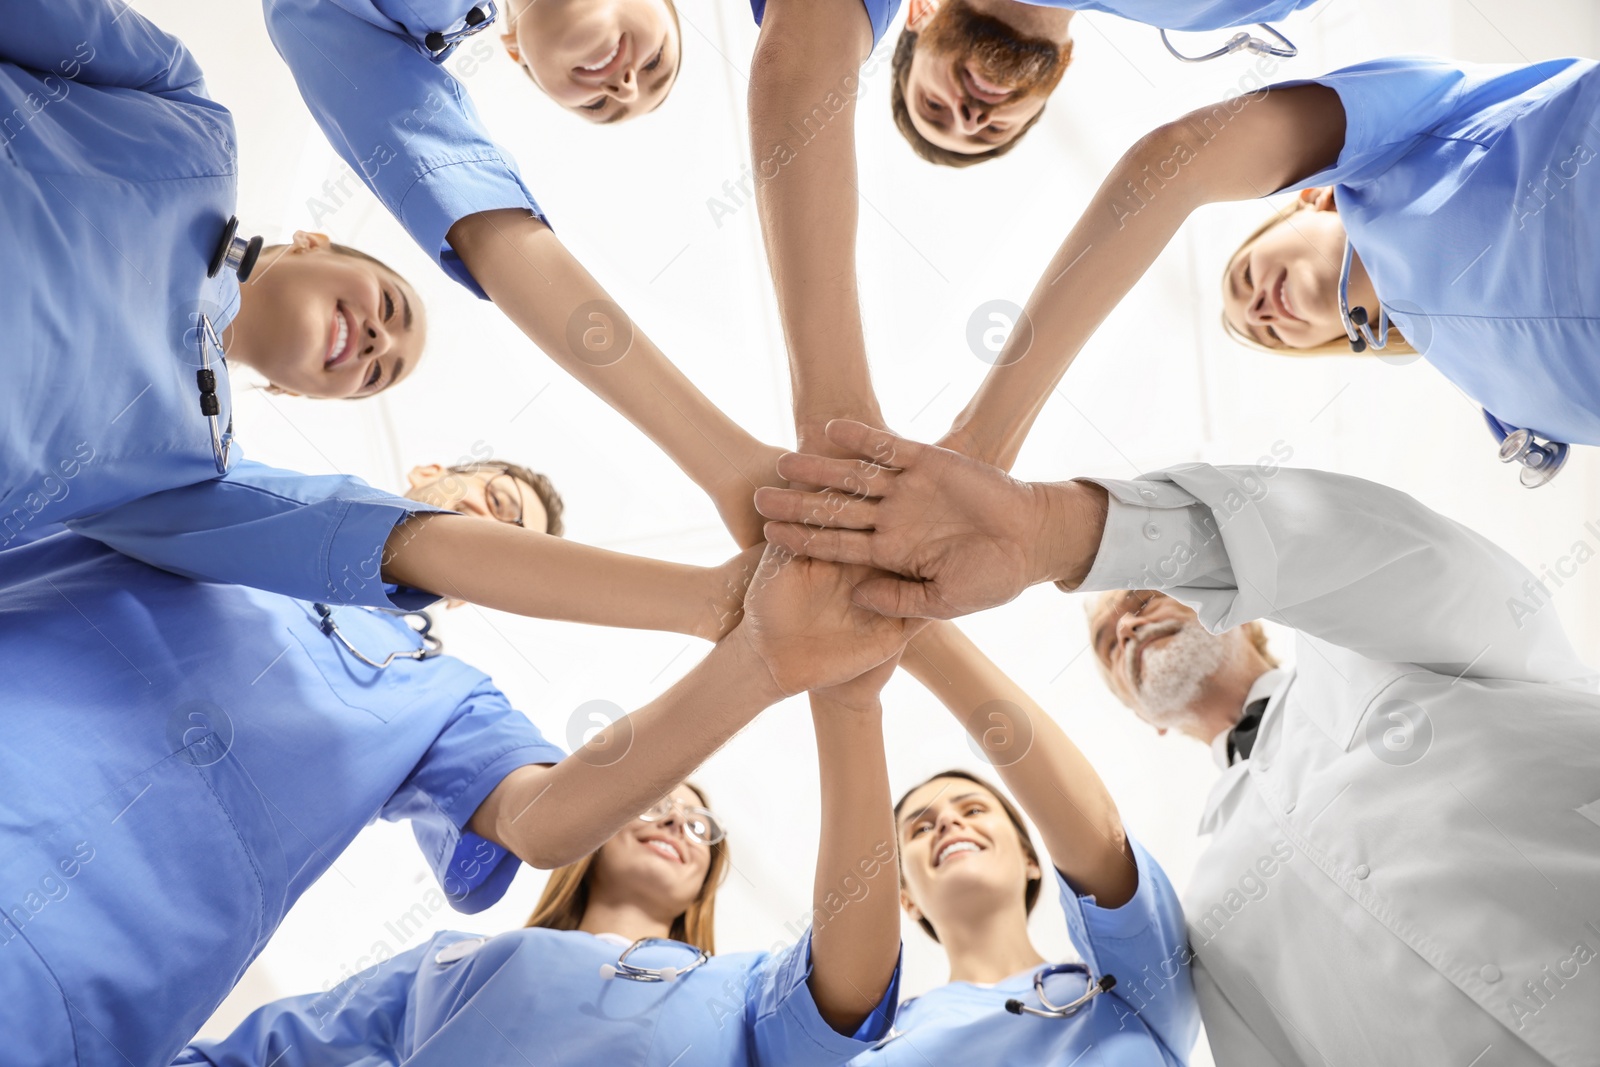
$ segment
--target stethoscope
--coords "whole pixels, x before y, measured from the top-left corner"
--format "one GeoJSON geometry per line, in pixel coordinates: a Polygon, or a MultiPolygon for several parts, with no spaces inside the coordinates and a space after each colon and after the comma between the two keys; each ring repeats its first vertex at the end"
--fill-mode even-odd
{"type": "Polygon", "coordinates": [[[442,639],[431,634],[432,618],[426,611],[405,612],[404,616],[408,621],[414,618],[420,619],[420,626],[410,626],[414,633],[421,638],[424,647],[391,652],[381,663],[369,658],[356,648],[341,631],[334,620],[332,608],[323,602],[311,605],[319,618],[318,628],[326,636],[336,640],[360,661],[376,669],[385,669],[397,659],[426,660],[439,655],[442,650],[442,639]]]}
{"type": "MultiPolygon", "coordinates": [[[[219,423],[220,401],[216,392],[216,377],[212,367],[212,349],[225,362],[225,350],[208,315],[202,312],[199,316],[197,339],[202,365],[196,374],[201,414],[208,420],[216,471],[225,475],[234,437],[231,412],[229,424],[224,430],[219,423]]],[[[208,266],[207,277],[214,278],[225,266],[236,273],[241,284],[247,281],[255,266],[263,245],[263,237],[257,236],[247,240],[236,235],[239,223],[237,216],[230,216],[219,244],[208,266]]]]}
{"type": "Polygon", "coordinates": [[[620,978],[646,983],[669,983],[677,980],[706,964],[711,959],[707,952],[695,946],[667,938],[649,937],[636,940],[622,952],[615,964],[603,964],[599,969],[599,976],[606,981],[620,978]],[[695,952],[696,958],[686,966],[657,968],[644,967],[629,962],[629,957],[640,948],[652,944],[662,944],[684,948],[695,952]]]}
{"type": "MultiPolygon", "coordinates": [[[[1521,468],[1519,476],[1522,486],[1536,488],[1549,483],[1564,466],[1571,451],[1567,443],[1540,439],[1533,431],[1508,425],[1484,408],[1483,413],[1490,431],[1499,443],[1499,457],[1502,462],[1517,462],[1521,468]]],[[[1353,245],[1347,235],[1345,243],[1338,290],[1340,316],[1353,353],[1360,354],[1368,349],[1381,350],[1387,346],[1390,321],[1385,308],[1379,303],[1376,333],[1371,327],[1367,310],[1363,307],[1350,308],[1348,290],[1353,258],[1353,245]]]]}
{"type": "Polygon", "coordinates": [[[1220,58],[1241,51],[1262,55],[1288,59],[1298,56],[1298,49],[1290,40],[1267,23],[1257,23],[1258,27],[1276,40],[1278,45],[1254,36],[1246,30],[1238,32],[1220,47],[1206,54],[1198,56],[1187,56],[1179,52],[1170,41],[1167,29],[1159,30],[1162,42],[1173,57],[1185,63],[1200,63],[1220,58]]]}
{"type": "Polygon", "coordinates": [[[1035,972],[1033,980],[1034,993],[1043,1007],[1035,1008],[1015,998],[1006,1000],[1004,1007],[1010,1013],[1020,1016],[1025,1014],[1043,1018],[1064,1019],[1074,1015],[1098,996],[1114,988],[1117,982],[1113,975],[1105,974],[1097,980],[1090,981],[1084,994],[1067,1004],[1057,1005],[1048,998],[1045,992],[1045,982],[1054,975],[1081,973],[1087,981],[1089,977],[1088,968],[1082,964],[1066,963],[1047,966],[1035,972]]]}
{"type": "Polygon", "coordinates": [[[488,0],[466,11],[463,28],[449,32],[433,31],[425,35],[423,44],[436,59],[445,51],[487,28],[497,18],[497,10],[493,0],[488,0]]]}
{"type": "MultiPolygon", "coordinates": [[[[1043,1008],[1034,1008],[1015,998],[1009,999],[1003,1004],[1007,1012],[1020,1016],[1025,1014],[1048,1019],[1065,1019],[1077,1014],[1096,997],[1114,988],[1118,981],[1108,973],[1096,981],[1089,982],[1084,994],[1069,1003],[1058,1005],[1049,999],[1043,986],[1051,977],[1064,974],[1080,974],[1088,981],[1089,969],[1081,963],[1050,964],[1039,969],[1033,977],[1034,992],[1043,1008]]],[[[873,1045],[874,1052],[910,1032],[892,1028],[889,1032],[873,1045]]],[[[899,1014],[904,1015],[917,998],[910,998],[899,1005],[899,1014]]]]}

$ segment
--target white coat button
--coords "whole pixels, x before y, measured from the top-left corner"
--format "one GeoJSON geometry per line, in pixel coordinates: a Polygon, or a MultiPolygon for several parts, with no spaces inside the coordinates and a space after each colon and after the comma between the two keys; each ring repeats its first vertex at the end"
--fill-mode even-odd
{"type": "Polygon", "coordinates": [[[1493,964],[1489,964],[1482,967],[1480,971],[1480,976],[1486,983],[1493,983],[1498,981],[1501,977],[1501,970],[1493,964]]]}
{"type": "Polygon", "coordinates": [[[449,964],[465,958],[473,954],[486,942],[487,938],[480,937],[466,939],[450,944],[439,951],[435,957],[435,964],[449,964]]]}
{"type": "Polygon", "coordinates": [[[1358,879],[1365,879],[1371,874],[1369,866],[1365,864],[1361,864],[1356,867],[1354,871],[1355,875],[1358,879]]]}
{"type": "Polygon", "coordinates": [[[1292,801],[1285,806],[1284,810],[1285,814],[1292,814],[1296,809],[1296,803],[1292,801]]]}
{"type": "Polygon", "coordinates": [[[1161,535],[1160,527],[1154,522],[1144,524],[1143,533],[1146,538],[1153,541],[1159,539],[1161,535]]]}
{"type": "Polygon", "coordinates": [[[1139,493],[1142,498],[1146,500],[1155,500],[1157,496],[1156,492],[1147,488],[1140,488],[1139,493]]]}

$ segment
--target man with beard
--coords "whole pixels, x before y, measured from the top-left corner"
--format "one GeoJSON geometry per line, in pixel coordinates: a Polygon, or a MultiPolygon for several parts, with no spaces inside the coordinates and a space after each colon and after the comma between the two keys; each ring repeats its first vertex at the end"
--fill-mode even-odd
{"type": "MultiPolygon", "coordinates": [[[[825,491],[760,490],[769,541],[814,556],[899,573],[859,583],[855,602],[894,615],[948,618],[997,605],[1044,580],[1078,591],[1115,590],[1091,608],[1091,644],[1113,691],[1145,720],[1211,744],[1223,768],[1199,827],[1212,838],[1185,895],[1195,987],[1218,1064],[1592,1064],[1594,1022],[1600,1015],[1600,701],[1595,674],[1576,657],[1542,583],[1501,548],[1403,494],[1368,481],[1266,462],[1237,468],[1190,464],[1134,479],[1023,483],[975,459],[848,422],[828,426],[831,444],[879,464],[789,454],[778,461],[781,476],[825,491]],[[1295,667],[1277,671],[1254,621],[1266,618],[1296,630],[1295,667]]],[[[1116,976],[1159,994],[1163,972],[1116,976]]]]}
{"type": "Polygon", "coordinates": [[[920,157],[937,164],[962,168],[1006,154],[1036,122],[1071,60],[1073,45],[1068,26],[1078,9],[1113,14],[1170,30],[1191,31],[1215,30],[1279,19],[1316,0],[1016,0],[911,0],[907,22],[894,52],[891,106],[897,128],[920,157]]]}

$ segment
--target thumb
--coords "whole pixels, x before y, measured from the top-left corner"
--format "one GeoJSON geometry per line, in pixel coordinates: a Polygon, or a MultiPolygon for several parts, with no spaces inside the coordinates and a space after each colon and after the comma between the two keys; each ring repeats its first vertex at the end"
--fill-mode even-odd
{"type": "Polygon", "coordinates": [[[893,577],[883,576],[864,580],[855,586],[852,600],[857,606],[891,617],[930,618],[947,619],[953,617],[941,600],[932,595],[932,584],[893,577]]]}

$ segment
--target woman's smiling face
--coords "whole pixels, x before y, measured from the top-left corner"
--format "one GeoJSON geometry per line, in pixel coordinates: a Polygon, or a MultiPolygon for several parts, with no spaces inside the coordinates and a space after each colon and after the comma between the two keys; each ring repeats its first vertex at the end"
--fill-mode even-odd
{"type": "Polygon", "coordinates": [[[335,251],[325,235],[300,232],[292,243],[258,266],[248,283],[241,287],[241,310],[229,330],[228,354],[253,368],[280,390],[320,398],[358,398],[374,395],[403,379],[416,366],[424,346],[426,324],[419,296],[400,275],[362,256],[335,251]]]}
{"type": "Polygon", "coordinates": [[[652,111],[664,101],[676,80],[682,59],[682,38],[675,12],[665,0],[526,0],[514,5],[514,23],[501,38],[514,60],[522,64],[542,91],[562,107],[593,123],[608,124],[624,121],[652,111]]]}
{"type": "Polygon", "coordinates": [[[903,902],[935,927],[958,922],[1014,893],[1019,904],[1023,900],[1029,879],[1040,874],[1025,852],[1020,836],[1000,801],[988,788],[966,779],[940,777],[927,782],[908,795],[900,810],[898,833],[903,881],[903,902]]]}
{"type": "Polygon", "coordinates": [[[1345,336],[1338,304],[1338,286],[1345,236],[1343,224],[1335,210],[1313,207],[1295,211],[1244,246],[1227,267],[1223,284],[1224,315],[1235,330],[1266,347],[1303,349],[1316,347],[1345,336]]]}

